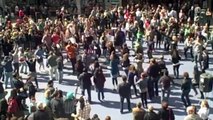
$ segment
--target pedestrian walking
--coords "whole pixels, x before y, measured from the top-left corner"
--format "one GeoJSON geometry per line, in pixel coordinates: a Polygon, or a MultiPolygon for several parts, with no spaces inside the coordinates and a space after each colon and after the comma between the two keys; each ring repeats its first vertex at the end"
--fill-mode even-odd
{"type": "Polygon", "coordinates": [[[160,118],[160,120],[175,120],[175,116],[173,111],[170,107],[169,109],[169,105],[168,102],[164,101],[161,103],[162,107],[159,111],[158,114],[158,115],[160,118]]]}
{"type": "Polygon", "coordinates": [[[128,110],[131,111],[131,105],[130,100],[131,92],[130,85],[127,81],[127,77],[126,76],[122,76],[122,78],[123,82],[119,84],[117,90],[119,94],[120,98],[120,111],[122,115],[123,113],[123,109],[124,99],[126,99],[127,100],[128,110]]]}
{"type": "Polygon", "coordinates": [[[13,78],[13,73],[12,62],[12,58],[7,56],[8,57],[5,57],[2,64],[3,64],[4,71],[4,75],[5,89],[9,88],[8,87],[8,83],[10,80],[10,85],[12,89],[14,87],[13,78]]]}
{"type": "Polygon", "coordinates": [[[47,59],[47,65],[49,69],[49,79],[52,80],[54,79],[54,73],[55,75],[56,76],[57,76],[56,73],[57,75],[56,69],[57,71],[57,56],[55,55],[56,54],[51,51],[50,54],[47,59]]]}
{"type": "Polygon", "coordinates": [[[146,113],[145,112],[144,120],[159,120],[160,119],[158,115],[154,112],[154,110],[153,106],[149,105],[148,104],[148,109],[146,113]]]}
{"type": "Polygon", "coordinates": [[[173,66],[173,70],[174,76],[177,80],[179,77],[179,69],[180,65],[179,60],[180,62],[181,58],[177,49],[176,48],[172,50],[171,53],[172,60],[173,66]]]}
{"type": "Polygon", "coordinates": [[[77,51],[77,46],[73,43],[72,43],[69,41],[67,46],[66,47],[67,54],[69,58],[69,60],[70,60],[72,65],[73,73],[75,73],[75,69],[76,59],[76,51],[77,53],[76,49],[77,51]]]}
{"type": "Polygon", "coordinates": [[[130,65],[129,68],[127,79],[129,84],[132,86],[133,86],[133,87],[135,94],[136,98],[138,95],[137,96],[136,82],[138,78],[136,69],[134,65],[130,65]]]}
{"type": "Polygon", "coordinates": [[[201,118],[203,119],[201,120],[209,120],[209,111],[210,113],[209,105],[207,100],[203,100],[201,103],[200,107],[201,107],[198,112],[198,114],[200,117],[201,118]]]}
{"type": "Polygon", "coordinates": [[[94,72],[94,82],[96,89],[98,93],[98,99],[100,102],[102,98],[103,101],[105,97],[104,94],[104,85],[106,80],[102,70],[100,66],[99,68],[96,68],[94,72]]]}
{"type": "Polygon", "coordinates": [[[116,88],[118,84],[117,78],[119,75],[119,68],[118,67],[119,63],[119,59],[117,59],[115,53],[113,52],[110,56],[110,70],[112,79],[113,89],[114,90],[116,90],[116,88]]]}
{"type": "Polygon", "coordinates": [[[181,86],[182,94],[181,95],[181,99],[184,104],[185,107],[187,107],[191,105],[191,102],[189,98],[189,94],[191,90],[192,83],[191,82],[191,78],[190,80],[188,72],[184,72],[183,76],[184,78],[183,77],[183,82],[181,86]]]}
{"type": "Polygon", "coordinates": [[[148,85],[148,78],[146,74],[147,73],[141,73],[141,77],[140,78],[136,83],[136,84],[139,88],[141,101],[142,101],[142,104],[144,108],[147,108],[147,99],[148,85]]]}
{"type": "Polygon", "coordinates": [[[39,88],[38,83],[37,77],[36,66],[36,59],[32,58],[28,60],[26,60],[26,62],[29,68],[30,74],[29,72],[29,76],[31,76],[35,82],[36,83],[36,87],[39,88]]]}
{"type": "Polygon", "coordinates": [[[157,60],[153,58],[153,59],[150,60],[150,64],[147,70],[147,71],[149,78],[150,85],[147,86],[149,86],[148,90],[150,94],[149,95],[149,96],[152,100],[152,96],[153,98],[155,93],[155,96],[158,96],[158,83],[160,74],[160,70],[159,66],[156,61],[157,60]]]}
{"type": "Polygon", "coordinates": [[[85,90],[87,90],[88,97],[88,101],[91,102],[91,89],[92,85],[91,78],[93,76],[90,72],[89,74],[86,68],[84,68],[83,73],[80,74],[79,79],[81,90],[82,90],[81,93],[84,97],[85,93],[85,90]]]}
{"type": "Polygon", "coordinates": [[[56,69],[57,74],[56,75],[56,79],[59,83],[60,85],[62,83],[63,79],[63,71],[64,65],[63,60],[63,56],[58,56],[57,61],[56,59],[57,63],[57,71],[56,69]]]}
{"type": "Polygon", "coordinates": [[[171,84],[172,82],[174,86],[174,82],[172,78],[171,76],[170,78],[168,71],[165,71],[163,76],[160,78],[159,82],[161,85],[161,95],[162,93],[161,97],[161,101],[165,101],[163,100],[168,101],[170,96],[171,90],[171,84]],[[165,98],[165,94],[166,92],[167,96],[165,98]]]}

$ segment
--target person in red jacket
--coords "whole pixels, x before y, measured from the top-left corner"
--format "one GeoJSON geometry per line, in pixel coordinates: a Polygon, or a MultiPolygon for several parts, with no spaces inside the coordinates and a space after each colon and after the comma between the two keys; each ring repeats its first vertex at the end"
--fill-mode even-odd
{"type": "Polygon", "coordinates": [[[77,48],[76,44],[73,44],[73,43],[69,41],[68,44],[65,49],[66,49],[68,57],[70,60],[72,65],[73,73],[75,73],[76,56],[77,48]]]}
{"type": "Polygon", "coordinates": [[[61,39],[59,35],[58,35],[56,31],[54,31],[52,35],[52,41],[55,45],[59,44],[61,39]]]}
{"type": "Polygon", "coordinates": [[[21,8],[18,13],[20,19],[23,19],[24,15],[24,12],[21,8]]]}

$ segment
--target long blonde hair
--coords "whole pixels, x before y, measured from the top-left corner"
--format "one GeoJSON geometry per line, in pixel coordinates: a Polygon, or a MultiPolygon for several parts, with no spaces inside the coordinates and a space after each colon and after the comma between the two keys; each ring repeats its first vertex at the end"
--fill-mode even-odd
{"type": "Polygon", "coordinates": [[[132,72],[136,72],[136,67],[134,65],[130,65],[129,67],[129,71],[132,72]]]}
{"type": "Polygon", "coordinates": [[[201,103],[201,108],[206,108],[204,107],[209,108],[209,105],[207,100],[203,100],[201,103]]]}

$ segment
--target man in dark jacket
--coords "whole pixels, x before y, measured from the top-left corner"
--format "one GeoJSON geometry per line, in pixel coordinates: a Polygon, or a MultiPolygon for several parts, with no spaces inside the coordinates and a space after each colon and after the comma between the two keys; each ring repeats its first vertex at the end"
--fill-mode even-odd
{"type": "Polygon", "coordinates": [[[162,101],[162,108],[159,110],[158,115],[160,118],[158,119],[163,120],[175,120],[175,117],[172,109],[168,107],[168,103],[164,101],[163,103],[162,101]]]}
{"type": "Polygon", "coordinates": [[[65,114],[64,110],[63,99],[62,97],[63,95],[61,90],[57,90],[55,94],[55,98],[53,98],[50,102],[51,107],[53,115],[55,119],[63,118],[65,114]]]}
{"type": "Polygon", "coordinates": [[[34,113],[33,118],[33,120],[43,120],[41,119],[46,120],[50,120],[48,112],[46,111],[45,110],[43,103],[40,103],[37,105],[38,109],[37,107],[38,110],[34,113]]]}
{"type": "Polygon", "coordinates": [[[148,106],[148,110],[145,115],[144,118],[144,120],[160,120],[158,115],[154,112],[154,110],[153,106],[149,105],[148,106]]]}
{"type": "Polygon", "coordinates": [[[161,94],[162,92],[161,100],[162,102],[165,98],[165,93],[167,93],[166,101],[168,101],[170,95],[171,89],[170,90],[171,84],[170,83],[172,82],[174,84],[172,77],[169,76],[168,71],[165,71],[164,75],[161,77],[159,81],[162,86],[161,90],[162,90],[161,94]]]}
{"type": "Polygon", "coordinates": [[[36,59],[30,59],[29,61],[27,60],[26,62],[29,68],[31,78],[32,76],[35,81],[37,89],[38,87],[39,89],[38,84],[37,78],[36,67],[36,59]]]}
{"type": "Polygon", "coordinates": [[[87,72],[87,69],[85,69],[82,71],[84,72],[79,75],[80,86],[82,90],[82,95],[85,95],[85,90],[87,90],[88,96],[88,101],[91,102],[91,87],[92,83],[91,82],[91,78],[93,75],[92,74],[87,72]]]}
{"type": "Polygon", "coordinates": [[[121,104],[120,108],[120,112],[123,113],[123,107],[124,99],[128,100],[127,101],[128,106],[128,110],[131,111],[130,98],[131,94],[131,90],[130,85],[127,81],[127,77],[126,76],[122,76],[123,82],[119,84],[117,89],[120,96],[120,104],[121,104]]]}
{"type": "Polygon", "coordinates": [[[11,88],[15,87],[14,86],[13,81],[13,74],[12,76],[13,69],[12,62],[12,58],[7,56],[7,58],[6,56],[3,62],[4,73],[5,85],[6,90],[8,85],[8,80],[10,80],[11,88]]]}
{"type": "Polygon", "coordinates": [[[154,87],[155,89],[155,95],[158,96],[158,83],[160,72],[160,68],[155,59],[151,59],[150,61],[150,65],[147,71],[149,77],[148,86],[148,90],[150,99],[152,99],[153,96],[154,98],[154,87]]]}

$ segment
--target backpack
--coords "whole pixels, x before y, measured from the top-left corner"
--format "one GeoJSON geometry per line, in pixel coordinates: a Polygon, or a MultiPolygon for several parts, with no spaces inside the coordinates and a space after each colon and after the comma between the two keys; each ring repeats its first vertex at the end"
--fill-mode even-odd
{"type": "Polygon", "coordinates": [[[8,103],[8,108],[7,112],[10,113],[17,113],[19,111],[19,107],[16,99],[14,98],[12,99],[10,99],[8,103]]]}

